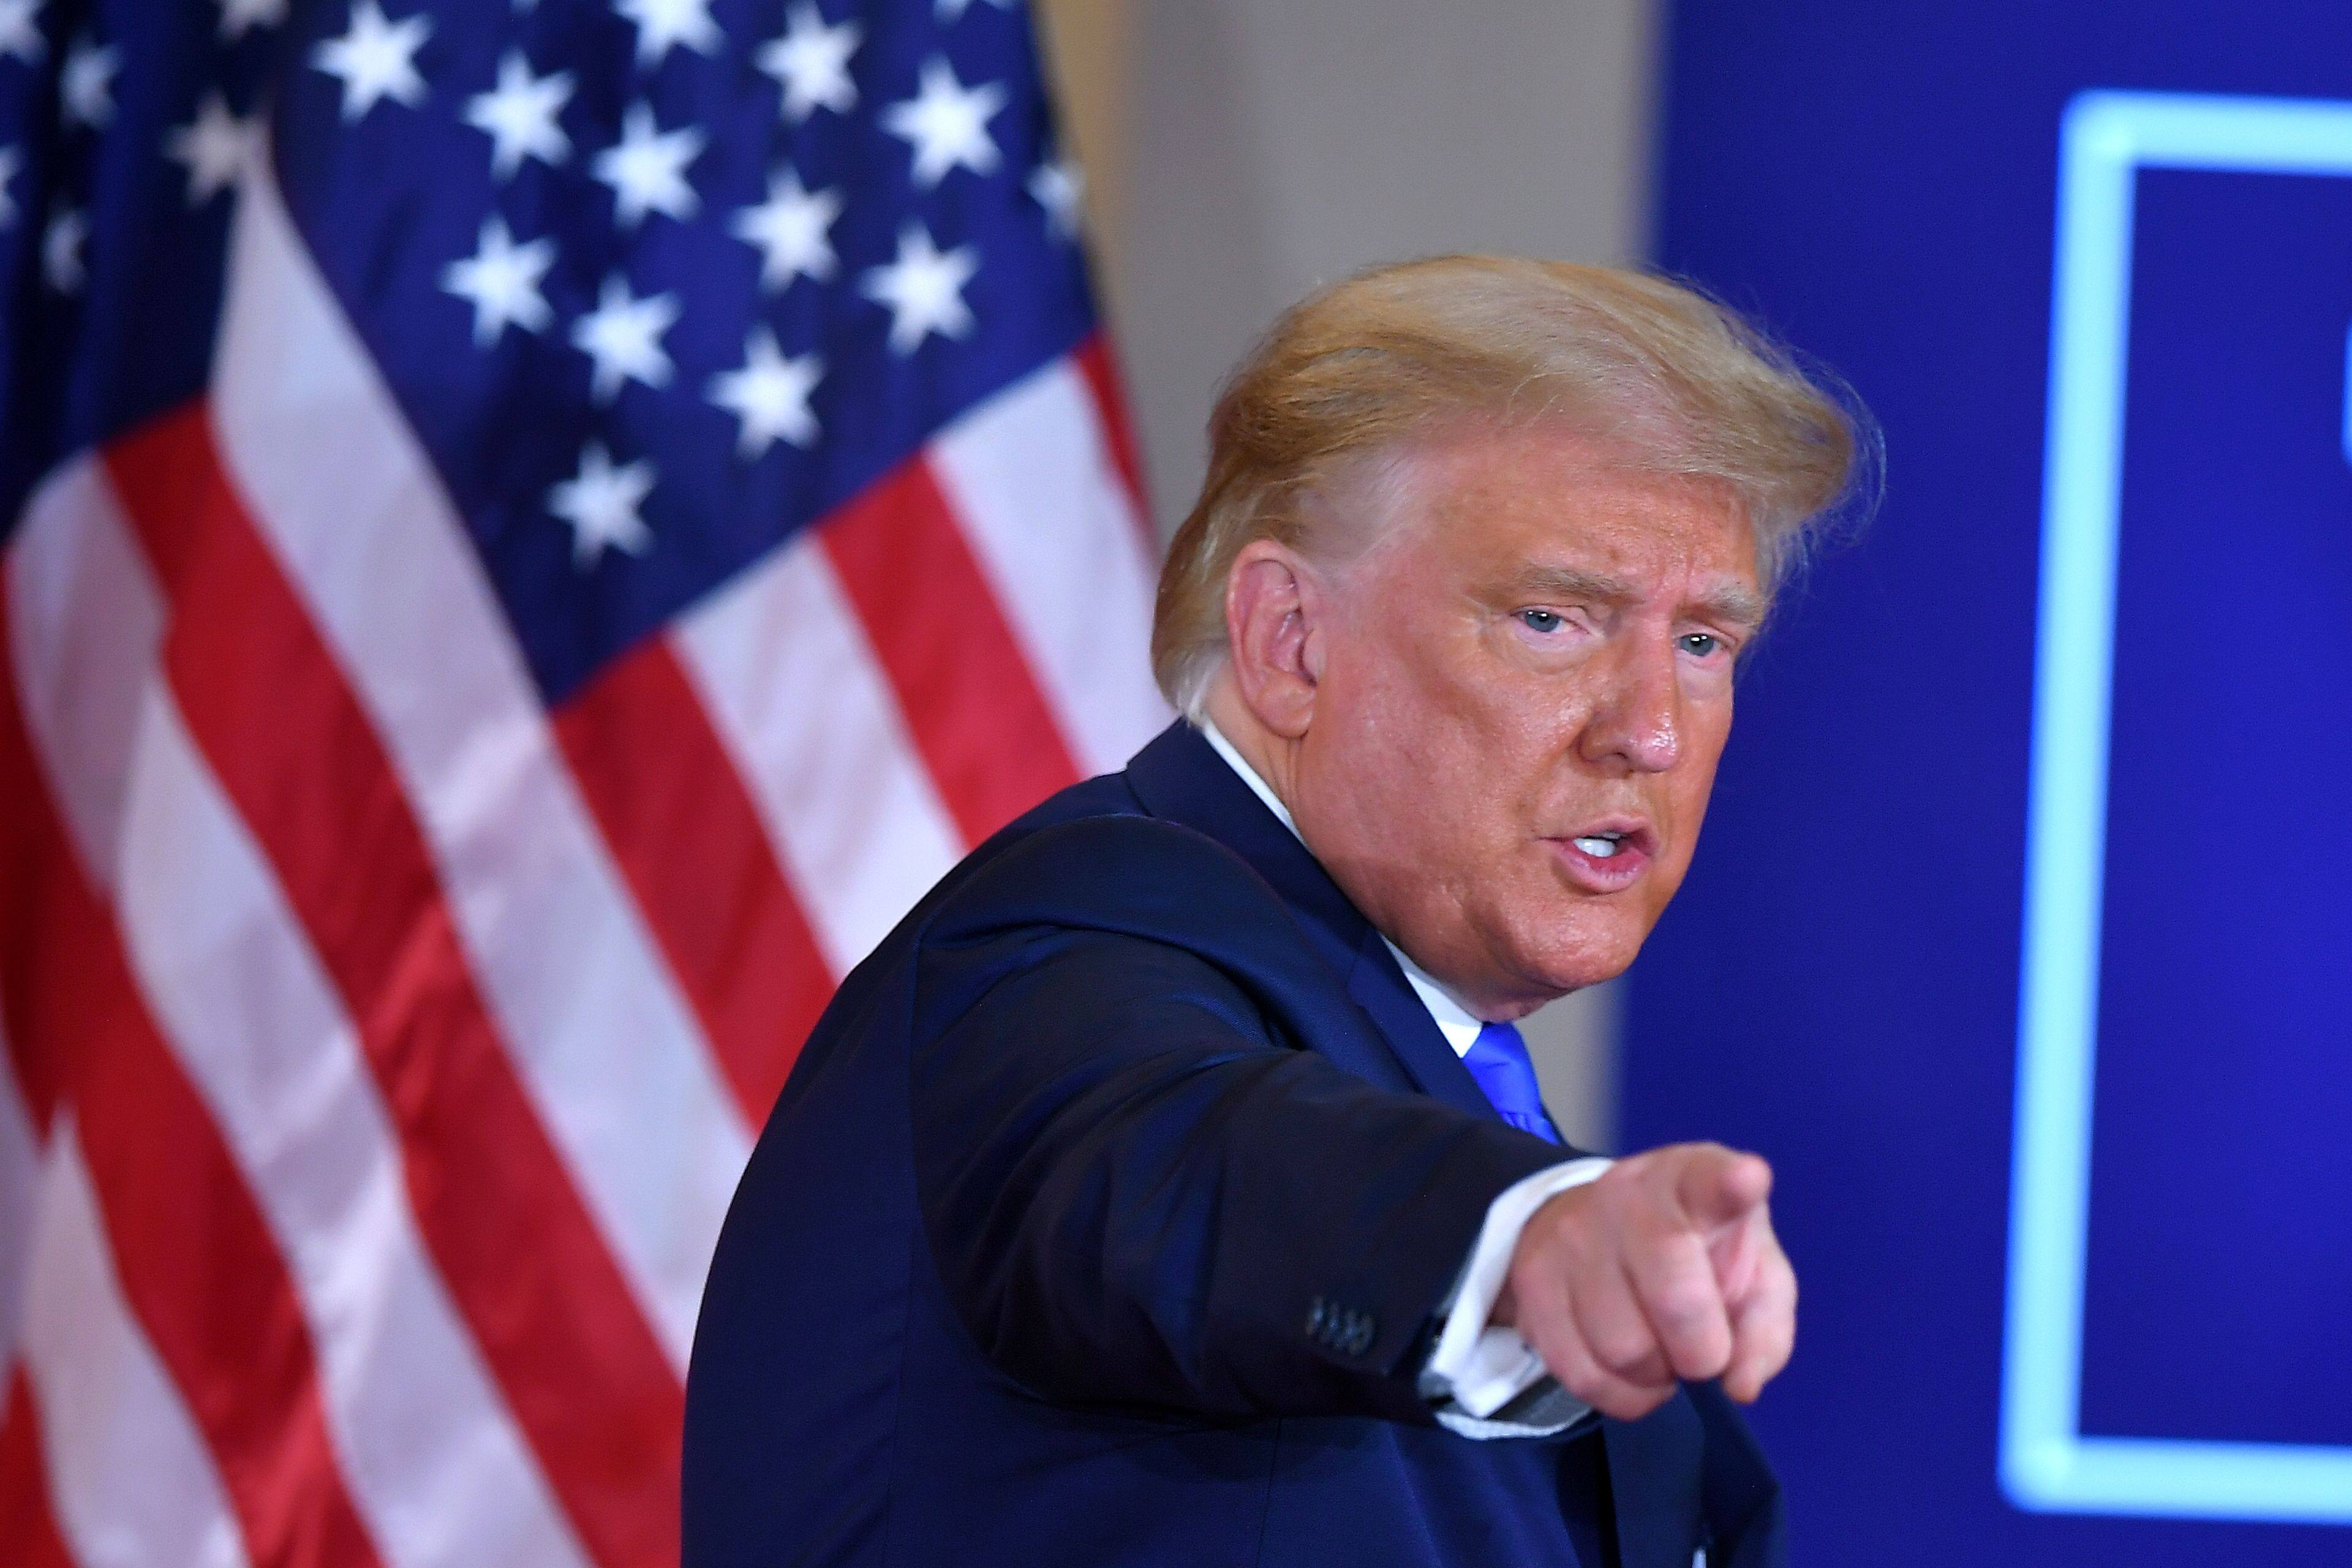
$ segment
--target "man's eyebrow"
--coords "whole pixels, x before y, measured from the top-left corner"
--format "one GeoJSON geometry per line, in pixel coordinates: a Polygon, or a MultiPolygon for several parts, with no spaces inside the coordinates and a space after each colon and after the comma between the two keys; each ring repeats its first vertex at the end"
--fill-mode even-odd
{"type": "MultiPolygon", "coordinates": [[[[1514,591],[1562,598],[1623,604],[1638,597],[1641,591],[1630,581],[1603,573],[1563,565],[1534,565],[1522,572],[1514,582],[1514,591]]],[[[1695,600],[1689,608],[1706,618],[1749,628],[1761,625],[1769,605],[1762,595],[1734,582],[1717,585],[1695,600]]]]}
{"type": "Polygon", "coordinates": [[[1707,618],[1752,629],[1761,625],[1767,614],[1768,604],[1762,594],[1735,584],[1721,584],[1700,597],[1693,607],[1707,618]]]}
{"type": "Polygon", "coordinates": [[[1638,596],[1639,589],[1630,581],[1598,572],[1561,565],[1529,565],[1517,575],[1513,584],[1514,591],[1575,599],[1589,599],[1603,601],[1629,601],[1638,596]]]}

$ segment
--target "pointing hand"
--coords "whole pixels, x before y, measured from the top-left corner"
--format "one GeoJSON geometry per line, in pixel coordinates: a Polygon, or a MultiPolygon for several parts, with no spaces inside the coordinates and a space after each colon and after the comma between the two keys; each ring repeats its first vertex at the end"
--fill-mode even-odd
{"type": "Polygon", "coordinates": [[[1773,1174],[1763,1159],[1710,1143],[1670,1145],[1621,1160],[1601,1178],[1552,1197],[1530,1217],[1519,1238],[1492,1321],[1517,1328],[1565,1388],[1608,1416],[1629,1421],[1647,1414],[1673,1395],[1677,1380],[1719,1379],[1731,1398],[1749,1403],[1785,1364],[1793,1348],[1796,1289],[1794,1273],[1772,1230],[1768,1202],[1773,1174]]]}

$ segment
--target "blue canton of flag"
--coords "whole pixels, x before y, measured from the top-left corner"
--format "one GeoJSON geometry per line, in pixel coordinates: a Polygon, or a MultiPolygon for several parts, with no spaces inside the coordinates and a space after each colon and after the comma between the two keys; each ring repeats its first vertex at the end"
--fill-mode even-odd
{"type": "Polygon", "coordinates": [[[709,1253],[752,1139],[834,985],[970,847],[1055,787],[1119,763],[1168,717],[1147,670],[1151,554],[1078,241],[1078,176],[1056,149],[1029,17],[1011,0],[0,0],[0,1558],[34,1563],[671,1565],[683,1373],[709,1253]]]}
{"type": "Polygon", "coordinates": [[[662,0],[572,5],[548,0],[518,15],[496,5],[449,6],[390,20],[372,4],[318,9],[288,45],[313,67],[285,77],[275,112],[288,206],[464,512],[548,698],[558,701],[609,656],[905,458],[961,410],[1080,343],[1091,328],[1066,166],[1055,158],[1026,18],[990,5],[874,7],[832,20],[811,0],[777,8],[662,0]]]}

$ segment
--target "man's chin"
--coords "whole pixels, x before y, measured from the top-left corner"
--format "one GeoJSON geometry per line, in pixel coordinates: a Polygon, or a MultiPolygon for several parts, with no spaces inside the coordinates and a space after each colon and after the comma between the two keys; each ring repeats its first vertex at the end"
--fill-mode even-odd
{"type": "Polygon", "coordinates": [[[1604,922],[1579,921],[1566,929],[1556,929],[1521,946],[1519,971],[1554,997],[1612,981],[1632,965],[1648,931],[1648,922],[1642,922],[1638,930],[1625,929],[1633,922],[1604,922]]]}

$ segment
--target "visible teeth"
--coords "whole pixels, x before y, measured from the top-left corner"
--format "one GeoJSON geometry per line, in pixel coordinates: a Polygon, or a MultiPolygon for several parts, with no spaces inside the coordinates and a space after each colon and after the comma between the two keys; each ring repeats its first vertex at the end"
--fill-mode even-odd
{"type": "Polygon", "coordinates": [[[1595,858],[1604,858],[1612,857],[1619,851],[1621,845],[1618,839],[1607,837],[1592,836],[1577,837],[1572,841],[1580,849],[1595,858]]]}

